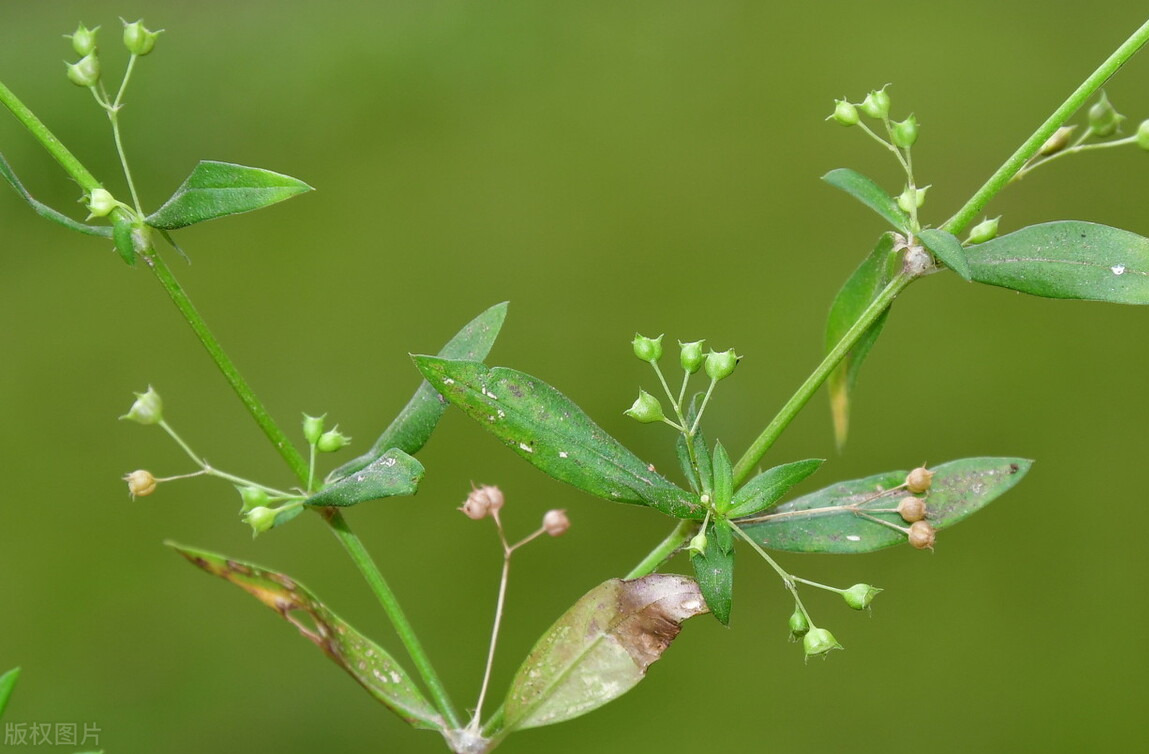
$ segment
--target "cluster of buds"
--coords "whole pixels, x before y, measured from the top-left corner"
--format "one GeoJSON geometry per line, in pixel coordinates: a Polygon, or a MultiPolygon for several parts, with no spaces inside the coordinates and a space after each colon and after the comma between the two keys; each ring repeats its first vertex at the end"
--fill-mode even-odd
{"type": "Polygon", "coordinates": [[[908,473],[903,485],[906,490],[912,494],[902,498],[897,505],[896,511],[906,523],[910,524],[909,528],[904,530],[907,534],[909,543],[916,549],[933,549],[937,531],[925,519],[927,515],[926,501],[918,495],[925,495],[930,489],[934,472],[923,466],[915,468],[908,473]]]}
{"type": "MultiPolygon", "coordinates": [[[[101,73],[96,38],[99,27],[88,29],[81,23],[73,34],[64,36],[71,40],[73,51],[81,57],[76,63],[67,63],[67,75],[70,81],[78,86],[86,88],[94,87],[99,83],[101,73]]],[[[123,43],[133,56],[143,56],[149,54],[154,48],[157,36],[162,30],[153,32],[145,28],[140,20],[130,23],[123,21],[123,43]]]]}
{"type": "MultiPolygon", "coordinates": [[[[702,369],[714,384],[731,375],[742,358],[732,349],[721,352],[711,351],[703,353],[703,340],[688,342],[679,342],[679,361],[687,380],[702,369]]],[[[679,425],[667,419],[660,400],[644,390],[640,389],[639,395],[633,404],[624,414],[642,423],[666,422],[680,429],[679,425]]],[[[652,338],[636,333],[632,342],[633,352],[637,358],[652,365],[665,388],[665,382],[658,364],[663,354],[662,335],[652,338]]],[[[682,407],[668,389],[667,394],[680,421],[682,420],[682,407]]]]}
{"type": "Polygon", "coordinates": [[[844,98],[835,101],[834,111],[828,118],[844,126],[858,125],[863,114],[873,119],[881,121],[886,127],[892,144],[900,149],[909,149],[917,140],[919,127],[915,116],[911,115],[903,121],[889,121],[891,100],[884,87],[878,90],[872,90],[861,103],[855,104],[844,98]]]}
{"type": "MultiPolygon", "coordinates": [[[[481,485],[472,489],[463,504],[457,509],[473,520],[479,520],[488,517],[494,518],[499,525],[498,513],[503,507],[505,500],[503,493],[496,485],[481,485]]],[[[543,533],[553,537],[562,536],[570,527],[570,522],[565,509],[551,509],[544,514],[540,528],[536,534],[543,533]]]]}
{"type": "Polygon", "coordinates": [[[306,441],[318,451],[328,453],[340,450],[351,442],[351,438],[342,434],[338,429],[338,425],[333,429],[324,431],[325,414],[317,417],[304,414],[302,423],[303,433],[306,441]]]}

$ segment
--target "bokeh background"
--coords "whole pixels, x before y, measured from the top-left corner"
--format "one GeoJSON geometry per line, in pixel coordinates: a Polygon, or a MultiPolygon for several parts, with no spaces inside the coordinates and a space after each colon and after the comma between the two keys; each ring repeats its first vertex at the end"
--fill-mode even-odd
{"type": "MultiPolygon", "coordinates": [[[[746,358],[708,411],[708,432],[739,453],[819,359],[825,313],[833,295],[883,228],[876,216],[817,180],[827,169],[850,165],[899,190],[897,166],[859,132],[823,122],[834,101],[890,82],[896,117],[915,111],[923,127],[914,162],[930,193],[923,217],[939,224],[1144,17],[1143,2],[815,2],[339,2],[8,2],[0,4],[0,75],[110,187],[121,187],[104,117],[63,75],[75,23],[100,24],[107,75],[121,68],[118,15],[167,29],[130,88],[124,130],[145,203],[157,207],[201,157],[266,167],[306,179],[318,191],[254,215],[225,219],[178,233],[192,265],[171,257],[177,274],[276,417],[295,433],[300,412],[325,413],[365,448],[419,384],[407,353],[434,351],[462,324],[495,301],[511,300],[510,316],[490,361],[533,372],[561,388],[618,438],[662,468],[673,469],[670,429],[631,423],[620,414],[653,376],[629,352],[634,331],[737,348],[746,358]]],[[[814,401],[766,460],[831,459],[803,490],[888,469],[975,455],[1020,455],[1038,460],[1027,480],[983,513],[939,538],[936,555],[901,548],[863,557],[787,556],[782,562],[805,577],[845,585],[864,580],[886,588],[869,616],[812,593],[810,608],[848,649],[808,665],[786,638],[790,601],[768,567],[741,553],[732,629],[698,618],[636,690],[591,716],[511,737],[505,752],[762,751],[1121,751],[1144,741],[1148,549],[1137,541],[1145,505],[1149,309],[1037,299],[936,275],[903,294],[859,384],[852,436],[844,455],[835,453],[824,395],[814,401]]],[[[291,480],[146,270],[125,268],[104,243],[40,221],[6,187],[0,195],[0,668],[24,666],[5,722],[97,722],[106,752],[443,752],[438,737],[406,729],[281,620],[237,589],[194,570],[160,543],[169,538],[280,568],[310,586],[340,614],[402,656],[384,618],[335,541],[312,516],[253,541],[229,486],[202,478],[163,487],[132,503],[119,476],[141,466],[163,476],[192,469],[160,431],[117,421],[136,391],[155,384],[177,429],[216,466],[282,486],[291,480]]],[[[516,555],[495,682],[500,691],[536,637],[581,593],[631,567],[671,526],[658,513],[591,498],[543,477],[453,411],[422,455],[428,475],[418,496],[360,506],[349,519],[376,553],[461,708],[476,698],[501,561],[493,528],[455,513],[472,481],[502,485],[511,536],[531,530],[547,508],[568,508],[574,529],[516,555]]],[[[1131,147],[1055,163],[1005,192],[990,208],[1007,230],[1050,219],[1083,218],[1149,234],[1149,155],[1131,147]]],[[[1,114],[0,147],[38,198],[71,209],[80,193],[7,113],[1,114]]],[[[1107,88],[1131,129],[1149,114],[1149,58],[1136,58],[1107,88]]]]}

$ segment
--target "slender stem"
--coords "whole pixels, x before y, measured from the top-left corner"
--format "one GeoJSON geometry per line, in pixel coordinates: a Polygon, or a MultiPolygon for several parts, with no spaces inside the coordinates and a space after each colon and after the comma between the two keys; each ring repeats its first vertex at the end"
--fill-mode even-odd
{"type": "Polygon", "coordinates": [[[1123,65],[1149,40],[1149,21],[1146,21],[1093,72],[1014,153],[998,169],[957,212],[941,228],[956,235],[962,232],[983,209],[986,205],[1038,151],[1048,138],[1062,125],[1123,65]]]}
{"type": "Polygon", "coordinates": [[[274,421],[209,329],[183,289],[159,254],[152,253],[144,257],[160,283],[232,388],[261,429],[301,483],[306,484],[308,476],[308,464],[298,450],[274,421]]]}
{"type": "Polygon", "coordinates": [[[458,715],[442,683],[430,662],[428,656],[395,596],[375,563],[357,535],[352,532],[339,509],[330,508],[324,513],[332,530],[356,565],[383,607],[391,621],[400,640],[403,644],[428,688],[433,699],[451,727],[457,729],[461,727],[458,715]]]}
{"type": "Polygon", "coordinates": [[[688,541],[697,531],[698,522],[684,519],[679,521],[677,525],[667,537],[623,578],[628,580],[642,577],[654,572],[658,567],[688,541]]]}
{"type": "Polygon", "coordinates": [[[734,484],[737,488],[748,478],[757,464],[785,429],[849,352],[904,288],[915,278],[910,274],[903,272],[896,275],[874,299],[818,366],[798,389],[735,465],[734,472],[734,484]]]}
{"type": "Polygon", "coordinates": [[[791,594],[797,606],[805,616],[811,627],[815,625],[810,615],[799,596],[795,584],[795,578],[784,569],[756,542],[737,525],[732,525],[733,530],[751,546],[776,572],[781,578],[784,584],[791,594]]]}
{"type": "Polygon", "coordinates": [[[160,420],[159,425],[196,464],[202,468],[208,466],[174,430],[165,420],[160,420]]]}
{"type": "Polygon", "coordinates": [[[74,180],[86,191],[101,187],[100,183],[39,119],[31,110],[19,100],[13,92],[0,81],[0,100],[29,131],[74,180]]]}

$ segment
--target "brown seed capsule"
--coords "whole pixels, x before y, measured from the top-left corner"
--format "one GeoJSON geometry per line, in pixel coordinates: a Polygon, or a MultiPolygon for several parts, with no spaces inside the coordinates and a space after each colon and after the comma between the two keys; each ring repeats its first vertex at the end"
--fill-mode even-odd
{"type": "Polygon", "coordinates": [[[128,483],[130,495],[134,498],[140,496],[146,496],[151,494],[156,490],[157,481],[151,473],[145,470],[137,470],[130,473],[122,478],[128,483]]]}
{"type": "Polygon", "coordinates": [[[909,531],[909,542],[915,549],[928,549],[932,550],[935,542],[936,534],[936,530],[929,524],[924,521],[918,521],[911,524],[909,531]]]}
{"type": "Polygon", "coordinates": [[[908,523],[913,523],[921,520],[925,518],[926,508],[925,501],[921,498],[913,496],[906,496],[900,500],[896,509],[904,521],[908,523]]]}
{"type": "Polygon", "coordinates": [[[569,529],[570,523],[564,509],[555,509],[546,512],[543,518],[542,527],[548,535],[555,537],[560,536],[569,529]]]}
{"type": "Polygon", "coordinates": [[[906,488],[912,493],[919,494],[926,492],[931,487],[931,482],[934,472],[924,467],[917,467],[908,474],[905,481],[906,488]]]}
{"type": "Polygon", "coordinates": [[[458,509],[470,518],[476,520],[484,518],[501,509],[504,503],[503,493],[497,486],[484,485],[473,489],[462,506],[458,509]]]}

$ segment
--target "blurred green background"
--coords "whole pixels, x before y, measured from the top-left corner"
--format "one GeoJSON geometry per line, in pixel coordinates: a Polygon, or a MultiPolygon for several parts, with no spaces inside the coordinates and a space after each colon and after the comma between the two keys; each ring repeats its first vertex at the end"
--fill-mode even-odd
{"type": "MultiPolygon", "coordinates": [[[[629,352],[634,331],[737,348],[746,358],[708,412],[708,432],[739,453],[819,359],[825,312],[835,292],[883,228],[877,217],[817,179],[831,167],[852,166],[899,190],[897,166],[859,132],[823,122],[834,101],[891,82],[895,116],[915,112],[923,126],[914,164],[930,191],[924,220],[939,224],[1144,17],[1144,3],[997,2],[526,2],[57,2],[0,5],[0,77],[114,190],[121,186],[103,115],[63,74],[75,23],[100,24],[107,75],[120,71],[119,15],[167,29],[130,88],[124,130],[145,204],[157,207],[201,157],[261,166],[303,178],[319,190],[269,210],[179,232],[192,265],[171,258],[177,274],[276,417],[295,433],[300,412],[325,413],[365,448],[419,383],[406,353],[432,351],[490,303],[513,302],[492,362],[530,371],[560,387],[617,437],[664,470],[673,468],[670,429],[633,424],[620,414],[653,376],[629,352]]],[[[732,629],[698,618],[635,691],[589,717],[511,737],[505,752],[757,751],[1117,751],[1143,741],[1149,551],[1135,541],[1145,500],[1149,309],[1035,299],[938,275],[904,293],[860,380],[850,444],[838,456],[821,394],[766,460],[831,459],[803,490],[884,470],[974,455],[1019,455],[1038,460],[1025,482],[985,512],[939,538],[936,555],[901,548],[864,557],[784,556],[783,563],[811,580],[884,586],[871,616],[812,593],[810,609],[849,649],[809,665],[786,639],[790,601],[768,568],[742,553],[732,629]]],[[[25,668],[5,722],[97,722],[111,752],[443,752],[437,737],[405,728],[276,616],[236,589],[194,570],[160,544],[166,537],[286,570],[399,655],[382,615],[334,540],[312,516],[255,540],[235,516],[239,499],[224,483],[191,479],[132,503],[119,476],[138,467],[166,476],[192,469],[160,431],[115,421],[149,382],[164,394],[169,421],[215,466],[281,486],[292,482],[146,270],[125,268],[103,242],[40,221],[6,188],[0,194],[0,451],[7,479],[0,498],[0,666],[25,668]]],[[[495,682],[498,694],[538,634],[584,591],[629,569],[671,526],[658,513],[591,498],[541,476],[453,411],[421,457],[429,472],[418,496],[360,506],[349,518],[377,555],[461,708],[476,698],[501,561],[493,528],[454,512],[472,482],[502,485],[511,536],[531,530],[547,508],[568,508],[574,529],[516,555],[495,682]]],[[[1149,235],[1149,156],[1131,147],[1055,163],[1005,192],[990,208],[1005,230],[1062,217],[1104,222],[1149,235]]],[[[5,112],[0,147],[37,197],[72,209],[80,192],[5,112]]],[[[1149,57],[1138,57],[1107,88],[1132,127],[1149,113],[1149,57]]]]}

